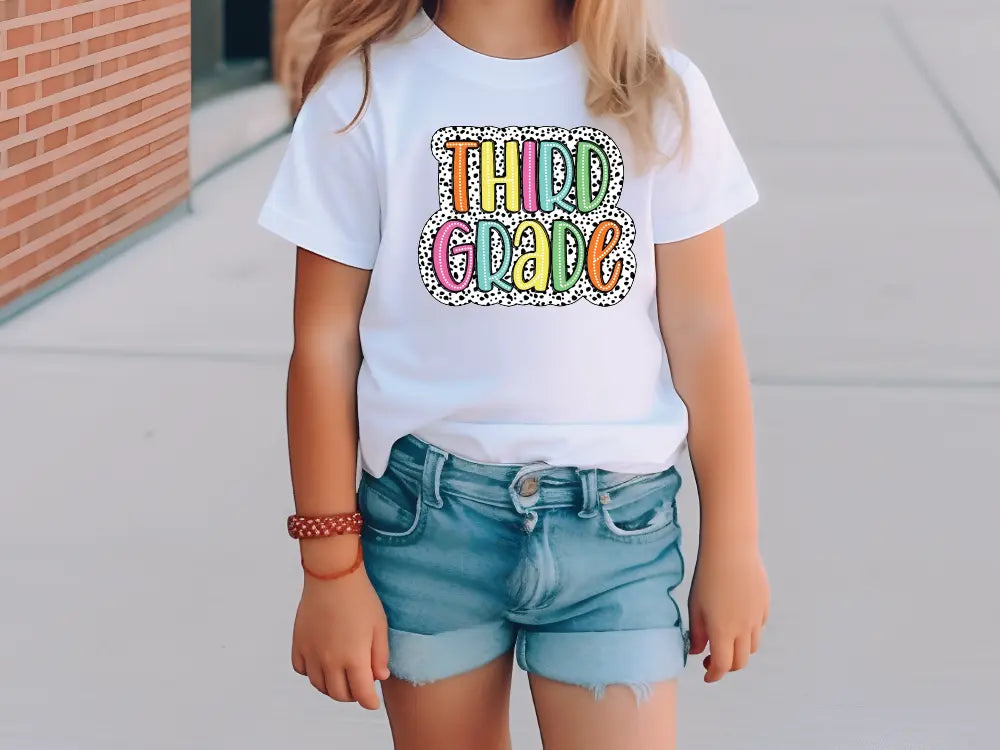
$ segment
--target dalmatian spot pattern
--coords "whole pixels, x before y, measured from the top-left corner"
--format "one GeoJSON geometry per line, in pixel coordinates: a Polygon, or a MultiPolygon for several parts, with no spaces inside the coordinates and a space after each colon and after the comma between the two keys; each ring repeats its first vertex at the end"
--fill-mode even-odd
{"type": "MultiPolygon", "coordinates": [[[[435,299],[449,306],[478,305],[504,305],[565,306],[584,299],[597,306],[611,306],[621,301],[631,289],[637,273],[637,263],[633,249],[636,233],[633,218],[618,206],[624,182],[624,162],[617,144],[604,132],[592,127],[565,128],[550,126],[453,126],[439,129],[432,138],[431,150],[438,163],[438,193],[441,208],[425,223],[418,245],[418,267],[423,283],[435,299]],[[460,244],[475,244],[476,226],[481,219],[502,223],[512,238],[520,222],[529,219],[541,222],[550,238],[554,221],[558,219],[569,221],[581,231],[586,243],[600,223],[610,219],[621,227],[621,236],[613,251],[601,262],[602,279],[608,279],[618,259],[623,262],[619,281],[611,291],[601,291],[590,282],[585,266],[578,282],[567,291],[557,291],[549,284],[543,292],[533,288],[521,290],[514,286],[508,291],[496,286],[484,291],[478,288],[475,273],[465,290],[454,292],[442,286],[434,270],[433,251],[437,232],[445,222],[457,219],[471,226],[472,232],[453,231],[448,250],[460,244]],[[510,212],[505,209],[506,185],[496,186],[496,211],[486,212],[482,208],[480,186],[481,150],[473,147],[467,151],[469,207],[467,212],[457,213],[454,203],[454,152],[444,144],[454,141],[493,141],[496,145],[496,175],[504,175],[504,144],[515,140],[522,153],[524,141],[558,141],[568,147],[576,162],[578,143],[587,141],[597,144],[609,158],[608,191],[598,207],[586,213],[565,210],[557,205],[550,211],[524,211],[510,212]]],[[[453,280],[463,279],[467,271],[468,254],[449,252],[448,262],[453,280]]],[[[535,232],[525,230],[518,246],[513,246],[512,269],[520,256],[535,251],[535,232]]],[[[578,263],[586,264],[586,246],[578,248],[571,238],[567,243],[567,267],[571,273],[578,263]]],[[[567,179],[567,163],[557,154],[553,161],[553,184],[557,192],[567,179]]],[[[494,231],[491,235],[491,268],[499,268],[504,254],[503,242],[494,231]]],[[[591,153],[591,195],[597,195],[601,185],[601,167],[599,157],[591,153]]],[[[574,183],[567,197],[572,206],[577,207],[577,188],[574,183]]],[[[534,273],[534,259],[525,263],[525,276],[531,279],[534,273]]]]}

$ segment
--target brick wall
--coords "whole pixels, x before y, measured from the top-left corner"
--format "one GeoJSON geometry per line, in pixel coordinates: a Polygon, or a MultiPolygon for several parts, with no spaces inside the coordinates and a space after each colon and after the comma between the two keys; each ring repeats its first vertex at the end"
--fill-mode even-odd
{"type": "Polygon", "coordinates": [[[95,254],[183,202],[189,191],[187,147],[190,100],[190,0],[0,0],[0,306],[95,254]]]}
{"type": "Polygon", "coordinates": [[[296,14],[304,5],[307,0],[273,0],[274,5],[273,18],[274,33],[273,60],[281,60],[281,47],[284,35],[296,14]]]}
{"type": "MultiPolygon", "coordinates": [[[[291,23],[310,0],[272,0],[273,4],[272,22],[273,26],[272,57],[276,80],[284,87],[288,96],[290,114],[294,116],[300,104],[301,78],[307,61],[299,55],[293,55],[287,59],[285,55],[285,43],[291,23]]],[[[317,3],[323,0],[312,0],[317,3]]]]}

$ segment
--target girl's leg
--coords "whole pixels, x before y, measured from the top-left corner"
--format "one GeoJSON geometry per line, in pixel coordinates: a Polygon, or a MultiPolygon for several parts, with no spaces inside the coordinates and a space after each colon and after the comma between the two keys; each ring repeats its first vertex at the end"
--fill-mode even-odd
{"type": "Polygon", "coordinates": [[[624,685],[609,685],[600,699],[595,699],[594,692],[587,688],[554,681],[531,673],[530,685],[545,750],[666,750],[676,750],[676,680],[661,682],[652,686],[652,695],[638,704],[631,688],[624,685]]]}
{"type": "Polygon", "coordinates": [[[396,750],[510,750],[509,705],[512,671],[512,651],[475,670],[419,686],[394,678],[382,682],[382,692],[396,750]]]}

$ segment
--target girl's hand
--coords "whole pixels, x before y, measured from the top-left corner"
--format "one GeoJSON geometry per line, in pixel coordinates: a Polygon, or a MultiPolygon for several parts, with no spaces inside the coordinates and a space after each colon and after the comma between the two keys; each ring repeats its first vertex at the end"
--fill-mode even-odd
{"type": "Polygon", "coordinates": [[[705,682],[717,682],[728,672],[739,670],[746,666],[750,655],[757,652],[762,629],[768,617],[769,601],[769,588],[764,568],[756,545],[711,547],[703,545],[698,557],[689,600],[689,612],[691,624],[691,654],[700,654],[711,643],[711,654],[702,661],[706,669],[705,682]]]}
{"type": "Polygon", "coordinates": [[[307,677],[316,689],[337,701],[358,703],[366,709],[375,710],[380,706],[374,682],[389,678],[387,623],[383,607],[363,567],[341,579],[324,581],[306,577],[294,625],[292,651],[293,670],[307,677]]]}

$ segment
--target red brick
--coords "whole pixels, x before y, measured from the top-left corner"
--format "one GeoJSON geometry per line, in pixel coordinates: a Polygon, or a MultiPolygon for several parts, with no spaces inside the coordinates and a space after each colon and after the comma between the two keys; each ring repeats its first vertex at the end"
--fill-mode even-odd
{"type": "Polygon", "coordinates": [[[19,248],[20,246],[20,240],[19,233],[16,232],[5,236],[0,237],[0,257],[19,248]]]}
{"type": "Polygon", "coordinates": [[[81,201],[59,212],[60,219],[64,223],[69,223],[83,214],[87,208],[86,201],[81,201]]]}
{"type": "Polygon", "coordinates": [[[93,13],[88,13],[75,16],[72,20],[72,31],[79,31],[92,28],[94,25],[95,18],[93,13]]]}
{"type": "Polygon", "coordinates": [[[9,89],[7,97],[7,101],[8,107],[15,107],[30,103],[37,98],[37,84],[31,83],[9,89]]]}
{"type": "Polygon", "coordinates": [[[19,14],[19,0],[0,0],[0,20],[5,21],[17,18],[19,14]]]}
{"type": "Polygon", "coordinates": [[[26,120],[27,130],[31,130],[51,123],[53,119],[53,107],[49,106],[28,113],[26,120]]]}
{"type": "Polygon", "coordinates": [[[52,65],[53,54],[52,50],[45,50],[40,52],[30,54],[25,57],[25,73],[28,74],[41,70],[52,65]]]}
{"type": "Polygon", "coordinates": [[[94,53],[103,51],[109,49],[112,45],[113,40],[111,35],[105,35],[107,36],[94,37],[86,41],[88,52],[90,53],[94,53]]]}
{"type": "Polygon", "coordinates": [[[52,0],[26,0],[25,10],[27,14],[31,14],[45,12],[52,8],[52,0]]]}
{"type": "Polygon", "coordinates": [[[32,169],[24,174],[24,186],[29,188],[46,180],[52,177],[54,173],[53,163],[49,162],[32,169]]]}
{"type": "Polygon", "coordinates": [[[77,138],[85,137],[100,129],[105,126],[105,116],[103,115],[75,124],[74,136],[77,138]]]}
{"type": "Polygon", "coordinates": [[[38,145],[38,141],[32,141],[10,148],[7,152],[7,160],[9,166],[15,166],[31,159],[37,155],[38,145]]]}
{"type": "Polygon", "coordinates": [[[41,24],[41,40],[45,41],[59,37],[66,33],[66,21],[61,19],[41,24]]]}
{"type": "Polygon", "coordinates": [[[79,58],[83,51],[83,45],[80,43],[76,43],[60,47],[57,51],[58,63],[64,63],[79,58]]]}
{"type": "Polygon", "coordinates": [[[44,97],[61,92],[72,86],[72,74],[64,74],[51,77],[42,81],[42,96],[44,97]]]}
{"type": "Polygon", "coordinates": [[[75,114],[81,110],[82,106],[81,97],[73,97],[60,102],[56,106],[57,109],[56,116],[60,117],[64,117],[75,114]]]}
{"type": "Polygon", "coordinates": [[[91,66],[79,69],[73,72],[73,85],[81,85],[94,80],[96,68],[95,66],[91,66]]]}
{"type": "Polygon", "coordinates": [[[50,189],[44,193],[45,205],[51,205],[60,201],[70,196],[77,188],[74,180],[70,180],[50,189]]]}
{"type": "Polygon", "coordinates": [[[31,197],[16,204],[8,209],[7,214],[7,221],[12,224],[21,220],[31,215],[37,210],[37,197],[31,197]]]}
{"type": "Polygon", "coordinates": [[[32,26],[27,26],[7,30],[6,35],[6,42],[9,49],[15,48],[33,43],[35,39],[35,31],[36,27],[32,26]]]}
{"type": "Polygon", "coordinates": [[[0,122],[0,139],[4,139],[9,138],[19,133],[19,118],[12,118],[7,120],[0,122]]]}
{"type": "Polygon", "coordinates": [[[44,151],[48,152],[65,145],[69,139],[69,128],[64,128],[64,129],[48,135],[44,137],[44,151]]]}
{"type": "Polygon", "coordinates": [[[28,242],[33,242],[38,239],[58,228],[60,221],[59,216],[55,215],[43,219],[28,227],[25,233],[25,237],[28,242]]]}
{"type": "Polygon", "coordinates": [[[16,77],[19,73],[18,60],[14,58],[9,60],[0,61],[0,81],[7,80],[16,77]]]}
{"type": "Polygon", "coordinates": [[[5,200],[11,196],[25,189],[27,185],[27,178],[26,174],[21,174],[14,177],[4,179],[0,179],[0,200],[5,200]]]}

